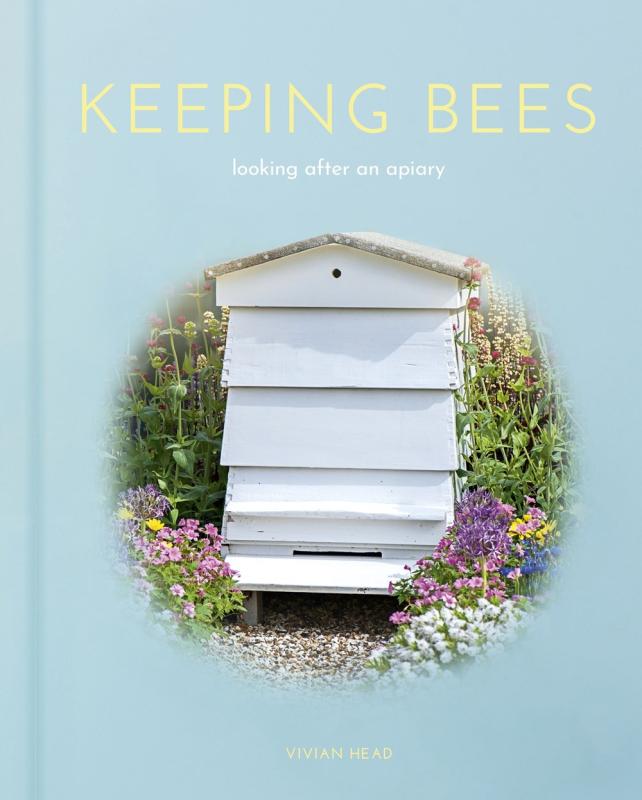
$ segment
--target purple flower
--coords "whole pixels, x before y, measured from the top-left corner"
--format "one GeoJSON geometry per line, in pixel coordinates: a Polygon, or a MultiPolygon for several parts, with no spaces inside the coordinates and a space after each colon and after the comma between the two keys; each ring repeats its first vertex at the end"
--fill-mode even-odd
{"type": "Polygon", "coordinates": [[[125,534],[131,536],[142,522],[149,519],[160,519],[166,514],[170,507],[169,501],[154,484],[149,484],[143,487],[135,487],[121,493],[118,497],[120,513],[125,517],[120,519],[121,530],[125,534]]]}
{"type": "Polygon", "coordinates": [[[455,520],[451,528],[455,536],[453,544],[453,551],[469,559],[488,558],[486,557],[499,558],[510,550],[510,540],[507,531],[510,520],[510,514],[501,502],[486,490],[478,489],[471,492],[467,492],[457,504],[455,510],[455,520]]]}
{"type": "Polygon", "coordinates": [[[183,606],[183,614],[189,618],[195,618],[195,606],[193,602],[185,602],[183,606]]]}
{"type": "Polygon", "coordinates": [[[182,585],[178,584],[173,584],[170,588],[170,593],[177,597],[181,597],[185,595],[185,591],[182,585]]]}

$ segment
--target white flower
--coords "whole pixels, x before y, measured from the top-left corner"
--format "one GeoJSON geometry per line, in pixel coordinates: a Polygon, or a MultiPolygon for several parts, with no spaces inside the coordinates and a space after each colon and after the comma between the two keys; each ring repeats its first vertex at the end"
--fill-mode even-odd
{"type": "Polygon", "coordinates": [[[502,648],[526,622],[527,614],[512,601],[505,601],[498,606],[482,598],[474,606],[464,608],[457,606],[452,609],[430,607],[421,614],[413,617],[409,625],[392,642],[377,650],[376,654],[389,669],[385,674],[388,680],[394,682],[395,678],[427,677],[432,679],[450,673],[444,666],[459,661],[470,661],[502,648]]]}

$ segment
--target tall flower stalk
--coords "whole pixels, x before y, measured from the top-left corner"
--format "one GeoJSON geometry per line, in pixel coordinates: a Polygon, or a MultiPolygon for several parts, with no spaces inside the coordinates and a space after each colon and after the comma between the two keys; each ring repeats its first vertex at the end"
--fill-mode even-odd
{"type": "Polygon", "coordinates": [[[172,504],[171,518],[176,521],[180,515],[220,522],[226,483],[226,470],[219,464],[226,395],[220,381],[225,332],[224,322],[213,312],[210,284],[186,284],[186,292],[169,297],[165,305],[165,319],[152,313],[145,351],[143,336],[140,350],[132,354],[119,377],[119,384],[108,442],[112,477],[116,492],[133,486],[157,485],[172,504]]]}
{"type": "Polygon", "coordinates": [[[484,309],[478,295],[481,279],[480,271],[474,269],[466,305],[463,330],[456,334],[464,362],[461,366],[462,385],[458,393],[457,431],[465,463],[459,474],[462,489],[484,487],[520,512],[525,512],[524,496],[533,496],[552,521],[556,522],[568,511],[573,482],[572,465],[572,422],[558,376],[552,363],[544,336],[528,318],[522,302],[514,296],[495,287],[489,273],[484,279],[488,286],[488,307],[484,309]]]}

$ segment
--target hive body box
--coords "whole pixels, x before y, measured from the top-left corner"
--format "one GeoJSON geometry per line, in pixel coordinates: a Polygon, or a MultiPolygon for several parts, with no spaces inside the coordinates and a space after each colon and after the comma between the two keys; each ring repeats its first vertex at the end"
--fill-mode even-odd
{"type": "Polygon", "coordinates": [[[403,566],[431,551],[453,518],[453,475],[459,464],[455,432],[454,391],[460,379],[453,329],[465,301],[470,272],[465,258],[374,234],[329,234],[207,270],[208,277],[216,277],[217,304],[231,308],[222,377],[229,390],[221,461],[230,466],[223,527],[228,562],[239,571],[239,587],[248,591],[386,592],[389,581],[403,573],[403,566]]]}

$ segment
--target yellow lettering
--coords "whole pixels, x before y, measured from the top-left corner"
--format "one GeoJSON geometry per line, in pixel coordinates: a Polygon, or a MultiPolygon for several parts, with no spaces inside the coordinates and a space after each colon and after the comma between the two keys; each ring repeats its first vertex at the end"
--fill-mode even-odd
{"type": "Polygon", "coordinates": [[[264,86],[264,133],[271,133],[271,84],[267,83],[264,86]]]}
{"type": "Polygon", "coordinates": [[[295,133],[295,115],[294,111],[296,98],[331,135],[333,131],[333,85],[329,83],[326,86],[326,118],[324,119],[319,113],[299,91],[292,83],[290,83],[288,99],[289,101],[289,118],[288,127],[289,133],[295,133]]]}
{"type": "Polygon", "coordinates": [[[225,83],[224,87],[224,133],[229,133],[230,129],[230,112],[235,111],[241,111],[247,108],[251,102],[252,96],[248,87],[242,84],[231,83],[229,84],[225,83]],[[230,103],[230,94],[232,90],[238,90],[243,93],[244,99],[238,104],[234,105],[230,103]]]}
{"type": "Polygon", "coordinates": [[[448,133],[455,129],[458,123],[458,115],[452,108],[456,100],[456,90],[452,85],[436,83],[437,84],[429,84],[428,91],[428,131],[431,133],[448,133]],[[434,122],[435,111],[449,113],[451,121],[446,127],[436,127],[434,122]],[[438,105],[435,101],[435,90],[446,90],[449,94],[449,99],[447,103],[438,105]]]}
{"type": "Polygon", "coordinates": [[[199,83],[180,83],[177,86],[178,99],[177,97],[178,119],[177,129],[179,133],[209,133],[209,128],[198,128],[184,127],[184,120],[183,115],[185,111],[205,111],[205,105],[185,105],[183,101],[184,92],[187,88],[188,90],[197,89],[207,89],[209,84],[199,83]]]}
{"type": "Polygon", "coordinates": [[[585,134],[592,130],[595,125],[596,121],[595,113],[589,107],[577,102],[574,98],[575,91],[582,90],[590,93],[593,89],[589,84],[577,83],[569,87],[566,94],[566,98],[568,103],[571,107],[584,112],[589,117],[589,121],[585,127],[579,128],[570,123],[566,123],[565,127],[574,134],[585,134]]]}
{"type": "Polygon", "coordinates": [[[544,83],[540,84],[519,84],[519,127],[520,133],[550,133],[550,128],[527,128],[525,122],[525,115],[527,111],[547,111],[546,105],[527,105],[525,101],[525,96],[526,90],[535,89],[540,89],[544,90],[549,88],[549,84],[544,83]]]}
{"type": "Polygon", "coordinates": [[[153,105],[137,105],[137,91],[140,89],[160,89],[160,84],[144,83],[130,84],[130,131],[135,134],[148,133],[160,133],[162,128],[141,128],[137,127],[136,118],[137,111],[157,111],[159,106],[153,105]]]}
{"type": "Polygon", "coordinates": [[[81,107],[82,111],[81,120],[81,133],[87,133],[87,114],[90,109],[94,111],[99,118],[111,133],[117,133],[116,129],[98,106],[97,103],[101,99],[113,88],[114,84],[109,84],[89,102],[87,100],[87,83],[82,83],[82,94],[81,107]]]}
{"type": "Polygon", "coordinates": [[[372,134],[385,132],[387,128],[387,114],[383,111],[378,111],[371,113],[374,118],[380,120],[380,124],[376,127],[369,127],[361,123],[356,116],[354,108],[357,99],[363,92],[374,89],[385,91],[387,86],[377,83],[369,83],[358,87],[352,94],[349,100],[348,111],[350,119],[356,128],[366,133],[372,134]]]}
{"type": "Polygon", "coordinates": [[[471,88],[472,106],[472,133],[503,133],[503,128],[499,127],[492,128],[478,127],[478,112],[483,111],[489,112],[492,111],[500,111],[499,105],[480,105],[478,102],[478,94],[479,90],[494,89],[502,89],[502,83],[473,83],[471,88]]]}

